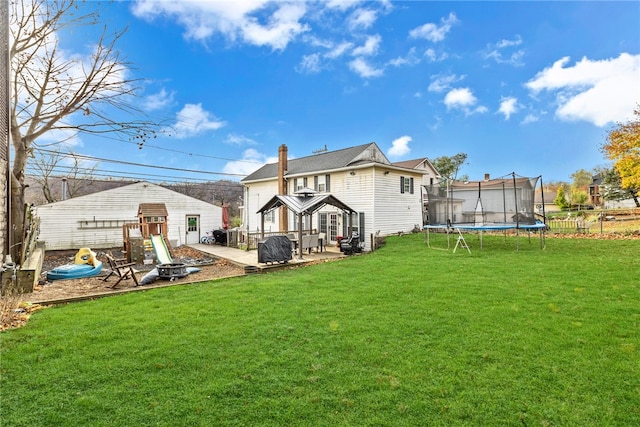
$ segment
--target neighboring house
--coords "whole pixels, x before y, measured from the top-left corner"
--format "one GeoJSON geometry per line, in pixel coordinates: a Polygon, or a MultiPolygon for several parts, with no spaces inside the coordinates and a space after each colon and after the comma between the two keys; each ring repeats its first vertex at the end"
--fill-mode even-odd
{"type": "Polygon", "coordinates": [[[214,205],[176,192],[148,182],[138,182],[129,185],[35,207],[34,212],[40,219],[40,240],[45,241],[47,250],[70,249],[77,249],[81,247],[100,248],[118,247],[123,245],[123,223],[139,223],[138,215],[141,204],[164,204],[166,208],[167,239],[174,245],[197,243],[205,232],[220,228],[222,224],[222,208],[214,205]]]}
{"type": "Polygon", "coordinates": [[[391,163],[395,166],[403,168],[413,169],[423,172],[421,184],[425,186],[434,185],[440,178],[440,174],[428,159],[429,158],[422,158],[418,159],[391,163]]]}
{"type": "Polygon", "coordinates": [[[553,190],[546,188],[538,187],[535,192],[535,200],[534,200],[536,212],[538,215],[546,214],[544,215],[555,212],[560,212],[561,208],[555,204],[555,199],[557,196],[557,190],[553,190]]]}
{"type": "Polygon", "coordinates": [[[423,172],[421,189],[423,208],[424,215],[423,216],[423,223],[428,223],[428,198],[427,187],[435,185],[440,180],[441,176],[437,170],[427,158],[420,158],[422,159],[417,159],[393,163],[394,166],[418,170],[423,172]]]}
{"type": "MultiPolygon", "coordinates": [[[[244,200],[243,227],[246,232],[260,232],[261,217],[257,212],[275,195],[295,195],[296,191],[309,188],[317,192],[330,194],[357,212],[351,219],[353,230],[359,233],[367,251],[371,249],[372,236],[378,232],[382,235],[411,231],[415,226],[422,227],[422,215],[421,184],[425,171],[420,168],[398,166],[390,162],[375,143],[362,145],[329,152],[324,152],[301,158],[287,159],[287,147],[283,145],[279,148],[279,162],[265,165],[242,180],[244,187],[244,200]]],[[[312,227],[320,233],[325,233],[329,242],[334,244],[337,236],[347,237],[349,221],[346,214],[333,206],[326,205],[311,217],[312,227]]],[[[266,215],[264,221],[264,232],[296,231],[297,227],[294,214],[283,207],[266,215]]],[[[302,224],[304,229],[309,224],[302,224]]]]}

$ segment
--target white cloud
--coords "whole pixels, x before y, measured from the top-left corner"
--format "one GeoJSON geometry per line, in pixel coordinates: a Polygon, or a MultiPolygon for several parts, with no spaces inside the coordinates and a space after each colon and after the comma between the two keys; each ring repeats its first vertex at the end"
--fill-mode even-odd
{"type": "Polygon", "coordinates": [[[227,135],[225,142],[232,145],[244,146],[245,145],[256,145],[257,143],[256,141],[250,138],[243,135],[235,134],[232,133],[227,135]]]}
{"type": "Polygon", "coordinates": [[[518,103],[516,97],[507,97],[501,99],[500,106],[498,111],[504,115],[507,121],[509,120],[511,115],[518,111],[518,103]]]}
{"type": "Polygon", "coordinates": [[[151,111],[158,110],[166,107],[172,103],[174,98],[175,92],[168,92],[163,88],[158,93],[147,96],[143,101],[145,109],[151,111]]]}
{"type": "Polygon", "coordinates": [[[343,42],[339,44],[331,47],[331,49],[323,56],[330,59],[334,59],[339,57],[343,55],[349,50],[353,47],[353,43],[349,42],[343,42]]]}
{"type": "Polygon", "coordinates": [[[368,36],[365,42],[362,46],[353,49],[352,54],[354,56],[371,56],[377,54],[381,41],[381,37],[378,35],[374,35],[372,36],[368,36]]]}
{"type": "Polygon", "coordinates": [[[393,59],[387,63],[391,65],[397,67],[405,65],[414,65],[419,64],[420,60],[417,56],[415,47],[412,47],[409,51],[406,56],[393,59]]]}
{"type": "Polygon", "coordinates": [[[316,53],[312,54],[303,56],[302,59],[296,68],[296,71],[301,72],[299,73],[314,74],[320,72],[322,68],[321,64],[320,53],[316,53]]]}
{"type": "Polygon", "coordinates": [[[181,139],[195,136],[210,130],[216,130],[226,125],[226,122],[220,120],[210,113],[204,110],[201,104],[186,104],[181,111],[176,114],[176,123],[171,127],[177,139],[181,139]]]}
{"type": "Polygon", "coordinates": [[[281,50],[285,49],[288,43],[292,40],[299,34],[309,30],[309,27],[298,22],[304,15],[306,11],[304,3],[295,3],[293,4],[282,4],[278,10],[270,17],[268,25],[262,25],[255,19],[251,19],[244,23],[242,29],[245,40],[252,44],[259,46],[270,46],[274,49],[281,50]]]}
{"type": "Polygon", "coordinates": [[[466,77],[453,74],[451,75],[439,75],[431,76],[432,82],[427,89],[431,92],[443,92],[451,88],[453,84],[462,80],[466,77]]]}
{"type": "Polygon", "coordinates": [[[539,121],[539,117],[533,114],[528,114],[522,121],[521,123],[524,124],[533,123],[539,121]]]}
{"type": "Polygon", "coordinates": [[[362,58],[357,58],[349,62],[349,68],[353,71],[359,75],[364,78],[379,77],[383,75],[383,70],[375,68],[370,65],[362,58]]]}
{"type": "Polygon", "coordinates": [[[422,39],[426,39],[432,42],[439,42],[445,39],[445,37],[453,25],[459,22],[454,12],[451,12],[447,18],[441,18],[441,25],[433,23],[428,23],[413,29],[409,33],[410,38],[422,39]]]}
{"type": "Polygon", "coordinates": [[[132,5],[132,11],[135,16],[149,20],[164,16],[176,21],[185,27],[185,38],[205,41],[215,34],[219,34],[231,41],[242,41],[249,44],[260,46],[268,46],[276,50],[282,50],[299,35],[309,30],[308,26],[300,22],[306,12],[306,6],[304,2],[270,2],[266,0],[240,1],[185,1],[177,2],[146,0],[139,0],[132,5]],[[270,13],[262,23],[257,16],[270,13]],[[275,11],[271,11],[275,6],[275,11]]]}
{"type": "Polygon", "coordinates": [[[223,172],[230,174],[248,175],[264,165],[268,163],[273,163],[278,161],[277,157],[269,157],[252,148],[244,151],[241,160],[232,161],[227,163],[223,168],[223,172]]]}
{"type": "Polygon", "coordinates": [[[484,54],[484,59],[492,59],[500,64],[509,64],[515,66],[520,66],[524,65],[522,60],[525,53],[522,49],[511,52],[505,52],[507,49],[518,46],[522,44],[522,37],[518,35],[512,40],[503,39],[494,44],[488,44],[484,54]]]}
{"type": "Polygon", "coordinates": [[[448,110],[457,109],[464,111],[466,115],[477,113],[485,113],[488,109],[484,106],[478,106],[472,109],[477,103],[477,99],[469,88],[459,88],[451,90],[445,95],[444,102],[448,110]]]}
{"type": "Polygon", "coordinates": [[[347,19],[347,23],[348,27],[352,30],[361,29],[366,29],[371,27],[375,22],[377,18],[377,12],[373,10],[369,9],[365,9],[359,8],[354,11],[347,19]]]}
{"type": "Polygon", "coordinates": [[[330,50],[322,54],[318,52],[303,56],[300,62],[296,67],[296,71],[302,73],[311,74],[320,73],[324,68],[328,68],[322,64],[327,60],[334,60],[346,54],[353,46],[353,44],[349,42],[343,42],[336,45],[328,41],[316,45],[320,47],[325,47],[330,50]]]}
{"type": "Polygon", "coordinates": [[[551,67],[546,68],[525,84],[535,96],[542,91],[555,92],[557,105],[556,116],[561,120],[572,121],[586,121],[601,127],[609,123],[626,120],[632,113],[636,104],[640,101],[640,54],[636,55],[622,53],[618,57],[598,61],[584,58],[573,66],[565,67],[569,62],[569,56],[556,61],[551,67]]]}
{"type": "Polygon", "coordinates": [[[516,35],[513,40],[503,39],[495,43],[487,44],[486,48],[481,53],[484,59],[491,59],[500,64],[509,64],[515,66],[523,66],[522,58],[524,57],[525,51],[521,49],[511,52],[512,48],[522,45],[522,39],[520,35],[516,35]]]}
{"type": "Polygon", "coordinates": [[[477,98],[473,95],[470,89],[466,88],[457,88],[449,91],[446,95],[444,100],[445,104],[448,108],[457,108],[468,107],[473,105],[477,102],[477,98]]]}
{"type": "Polygon", "coordinates": [[[329,0],[327,3],[327,7],[342,10],[346,10],[356,5],[357,4],[362,2],[364,0],[329,0]]]}
{"type": "Polygon", "coordinates": [[[501,40],[495,44],[496,47],[500,49],[513,46],[518,46],[522,44],[522,39],[520,35],[516,35],[515,39],[513,40],[509,40],[505,39],[501,40]]]}
{"type": "Polygon", "coordinates": [[[425,51],[423,55],[431,62],[439,62],[444,60],[448,58],[448,54],[443,52],[443,53],[438,54],[434,49],[430,48],[425,51]]]}
{"type": "Polygon", "coordinates": [[[401,157],[411,152],[409,144],[412,140],[412,137],[406,135],[398,138],[392,141],[392,147],[388,151],[388,155],[391,157],[401,157]]]}

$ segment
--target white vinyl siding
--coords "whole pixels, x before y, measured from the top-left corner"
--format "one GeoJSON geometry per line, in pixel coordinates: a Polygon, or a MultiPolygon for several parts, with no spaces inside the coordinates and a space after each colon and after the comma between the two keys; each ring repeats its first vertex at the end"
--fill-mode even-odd
{"type": "MultiPolygon", "coordinates": [[[[400,232],[410,232],[416,224],[422,226],[422,209],[421,192],[418,187],[423,175],[418,171],[405,170],[389,172],[386,176],[383,171],[372,166],[353,170],[335,172],[330,174],[309,174],[308,178],[316,191],[316,176],[318,187],[325,176],[326,191],[353,209],[358,213],[357,220],[358,231],[365,230],[360,236],[365,245],[365,250],[371,250],[371,235],[379,231],[381,235],[388,235],[400,232]],[[404,191],[406,179],[408,191],[399,193],[398,187],[401,175],[404,191]]],[[[245,194],[249,193],[249,199],[245,199],[245,214],[249,221],[249,226],[245,226],[245,230],[256,231],[260,224],[260,215],[255,214],[277,191],[277,179],[245,184],[245,194]],[[258,198],[261,204],[257,203],[258,198]]],[[[312,220],[313,228],[329,236],[332,216],[337,218],[336,234],[341,236],[346,226],[342,212],[333,206],[327,205],[314,215],[312,220]]],[[[304,177],[289,179],[289,194],[293,194],[293,189],[303,185],[304,177]]],[[[289,213],[289,227],[292,231],[298,225],[294,214],[289,213]]],[[[277,213],[271,231],[279,230],[277,213]]],[[[270,223],[265,222],[265,231],[269,231],[270,223]]]]}
{"type": "Polygon", "coordinates": [[[47,249],[53,250],[66,249],[77,249],[82,247],[99,248],[119,247],[123,245],[123,237],[122,224],[127,223],[137,223],[139,203],[164,203],[168,212],[167,222],[168,230],[168,239],[179,244],[185,244],[186,217],[190,215],[199,215],[201,220],[201,232],[222,228],[222,208],[147,182],[140,182],[134,184],[49,204],[38,206],[34,209],[41,221],[40,230],[40,240],[44,241],[47,249]]]}

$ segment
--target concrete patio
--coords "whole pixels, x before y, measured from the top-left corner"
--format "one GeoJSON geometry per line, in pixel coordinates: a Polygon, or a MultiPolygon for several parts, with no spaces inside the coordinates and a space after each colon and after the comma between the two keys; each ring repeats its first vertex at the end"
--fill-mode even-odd
{"type": "Polygon", "coordinates": [[[213,244],[197,244],[187,245],[192,248],[211,255],[218,258],[225,259],[237,265],[244,267],[247,272],[254,270],[261,271],[280,268],[301,265],[307,263],[331,259],[343,258],[346,256],[338,250],[335,246],[327,247],[321,252],[312,251],[311,253],[304,252],[301,257],[294,253],[293,259],[285,263],[258,263],[258,254],[257,250],[252,250],[248,251],[236,248],[213,244]]]}

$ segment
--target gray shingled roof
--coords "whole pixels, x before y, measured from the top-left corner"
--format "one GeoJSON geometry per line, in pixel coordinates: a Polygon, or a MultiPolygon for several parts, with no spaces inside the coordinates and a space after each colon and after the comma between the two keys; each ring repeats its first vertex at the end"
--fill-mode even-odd
{"type": "MultiPolygon", "coordinates": [[[[288,160],[288,169],[286,175],[290,175],[307,174],[320,171],[327,171],[362,164],[375,162],[385,164],[391,164],[374,142],[357,146],[329,152],[320,153],[305,157],[288,160]]],[[[278,163],[266,164],[240,181],[244,182],[273,178],[277,178],[278,167],[278,163]]]]}
{"type": "Polygon", "coordinates": [[[321,194],[306,197],[302,196],[276,195],[271,198],[266,204],[257,211],[257,213],[262,213],[267,212],[281,206],[285,206],[294,213],[299,214],[311,215],[324,206],[328,204],[336,207],[344,211],[351,212],[356,212],[331,194],[321,194]]]}

